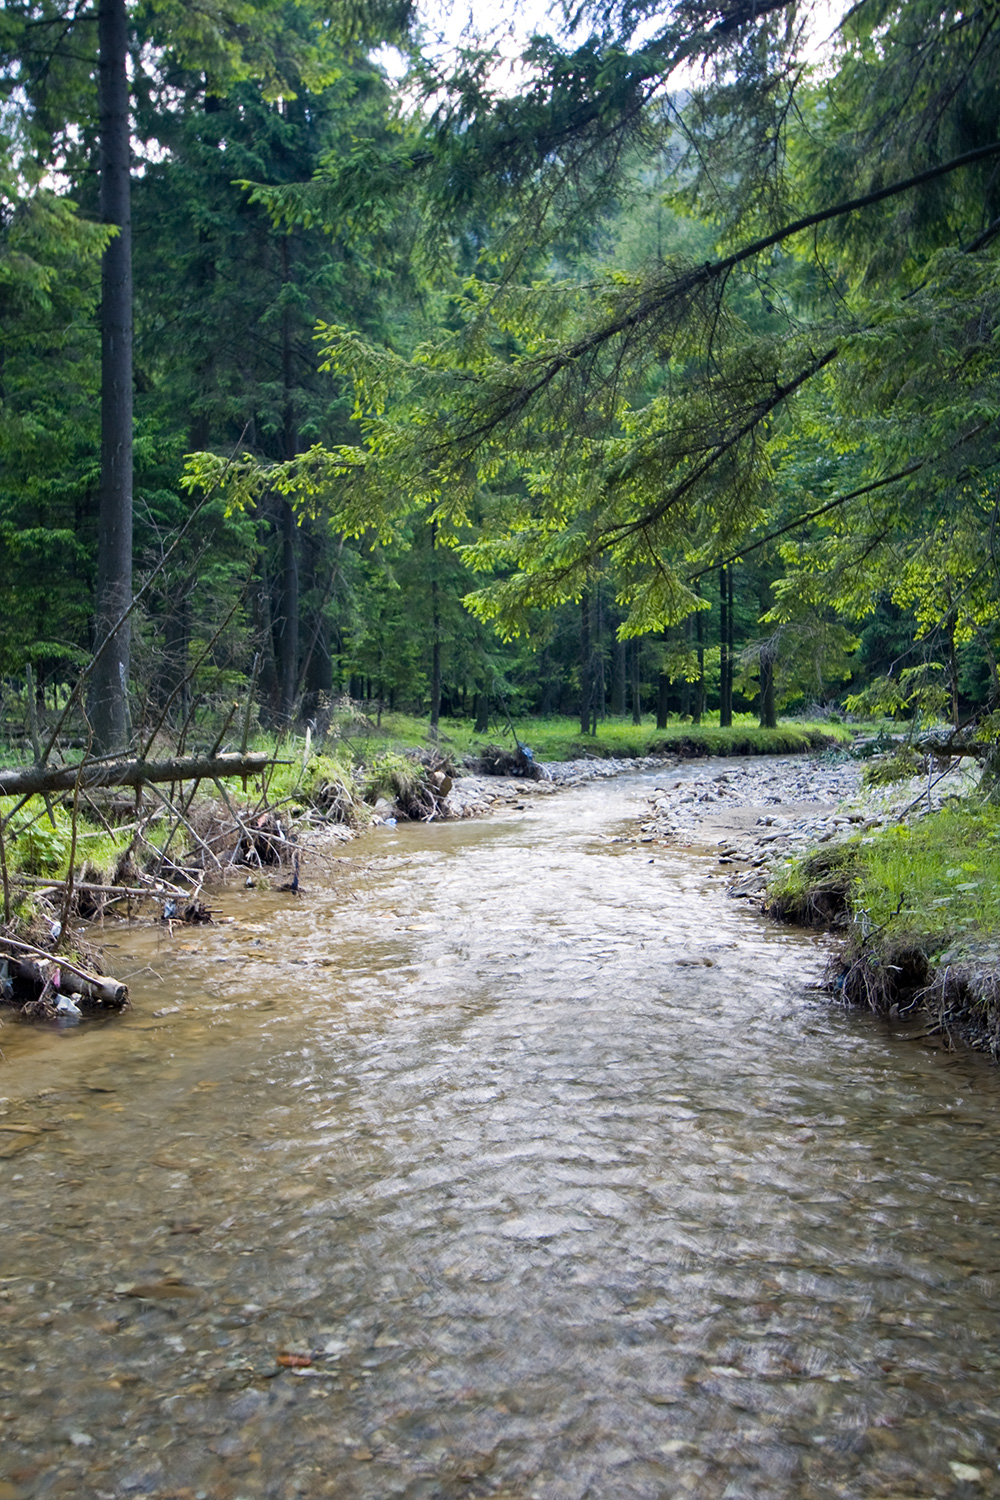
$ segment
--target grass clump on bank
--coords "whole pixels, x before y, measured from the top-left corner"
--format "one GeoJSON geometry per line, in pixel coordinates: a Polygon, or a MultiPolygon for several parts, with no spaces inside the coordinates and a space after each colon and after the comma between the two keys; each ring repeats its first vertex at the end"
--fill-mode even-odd
{"type": "Polygon", "coordinates": [[[831,976],[833,989],[847,1001],[890,1015],[906,1015],[919,1008],[929,1011],[933,1030],[964,1032],[969,1039],[1000,1056],[1000,808],[973,797],[911,821],[816,850],[785,868],[769,888],[767,910],[781,919],[808,925],[843,928],[846,936],[831,976]]]}

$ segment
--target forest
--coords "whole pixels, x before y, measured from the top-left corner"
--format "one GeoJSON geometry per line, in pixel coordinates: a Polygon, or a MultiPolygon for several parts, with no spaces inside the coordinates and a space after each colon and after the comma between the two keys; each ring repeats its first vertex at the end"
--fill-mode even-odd
{"type": "Polygon", "coordinates": [[[733,713],[851,710],[991,728],[998,703],[997,426],[1000,8],[862,0],[848,8],[783,0],[592,0],[522,32],[473,35],[445,49],[406,1],[210,0],[195,12],[173,0],[10,0],[0,17],[0,670],[8,725],[65,710],[96,754],[190,732],[213,744],[237,700],[253,699],[255,727],[324,726],[344,695],[382,710],[490,722],[490,715],[573,714],[592,735],[606,718],[732,722],[733,713]]]}

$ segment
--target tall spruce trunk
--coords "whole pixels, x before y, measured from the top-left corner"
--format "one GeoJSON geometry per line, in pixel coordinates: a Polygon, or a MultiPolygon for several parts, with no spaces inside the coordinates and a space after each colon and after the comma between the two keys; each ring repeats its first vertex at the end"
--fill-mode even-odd
{"type": "Polygon", "coordinates": [[[430,692],[430,729],[433,736],[437,737],[441,706],[441,628],[439,590],[436,563],[436,552],[438,528],[435,520],[431,525],[431,594],[432,630],[432,658],[430,692]]]}
{"type": "MultiPolygon", "coordinates": [[[[704,666],[704,630],[703,611],[697,610],[695,618],[695,625],[697,648],[698,674],[692,717],[695,724],[700,724],[705,711],[706,697],[706,686],[704,666]]],[[[696,583],[695,592],[697,596],[701,598],[701,591],[700,584],[696,583]]]]}
{"type": "Polygon", "coordinates": [[[297,549],[298,531],[293,510],[289,502],[283,498],[279,503],[280,526],[282,545],[281,600],[279,627],[280,718],[284,724],[290,724],[294,718],[298,680],[299,579],[297,549]]]}
{"type": "Polygon", "coordinates": [[[580,634],[580,730],[582,735],[588,734],[590,726],[590,715],[592,684],[591,677],[591,650],[590,595],[586,590],[581,597],[580,634]]]}
{"type": "Polygon", "coordinates": [[[612,666],[611,711],[613,716],[624,717],[626,704],[626,643],[620,639],[616,630],[612,637],[612,666]]]}
{"type": "Polygon", "coordinates": [[[101,463],[95,639],[100,654],[91,676],[90,710],[96,748],[103,754],[125,747],[129,738],[128,685],[130,662],[130,625],[127,620],[114,629],[132,600],[132,276],[131,267],[129,87],[127,74],[128,32],[126,0],[99,0],[98,17],[99,60],[100,212],[102,222],[117,228],[102,258],[101,343],[101,463]]]}
{"type": "Polygon", "coordinates": [[[640,659],[640,642],[638,637],[632,637],[630,645],[632,720],[633,725],[641,725],[642,718],[640,659]]]}
{"type": "MultiPolygon", "coordinates": [[[[778,653],[778,638],[774,635],[761,648],[759,667],[760,697],[759,712],[759,727],[772,729],[777,728],[775,671],[778,653]]],[[[771,583],[763,578],[759,581],[758,592],[759,609],[762,622],[770,606],[771,583]]]]}
{"type": "Polygon", "coordinates": [[[719,577],[720,591],[720,727],[730,727],[732,723],[731,676],[730,646],[731,640],[730,616],[731,602],[731,580],[727,578],[727,568],[721,568],[719,577]]]}
{"type": "MultiPolygon", "coordinates": [[[[298,526],[290,503],[282,498],[280,504],[280,527],[282,542],[281,618],[279,661],[280,685],[280,714],[283,724],[291,724],[295,716],[299,669],[299,599],[298,526]]],[[[290,316],[287,302],[282,311],[282,372],[284,401],[283,420],[283,444],[285,461],[290,462],[297,454],[298,439],[293,389],[293,361],[290,316]]],[[[285,236],[281,243],[282,285],[287,286],[290,281],[289,237],[285,236]]]]}
{"type": "Polygon", "coordinates": [[[671,684],[669,674],[666,669],[661,667],[658,677],[657,706],[657,729],[663,729],[667,727],[669,711],[669,700],[671,684]]]}

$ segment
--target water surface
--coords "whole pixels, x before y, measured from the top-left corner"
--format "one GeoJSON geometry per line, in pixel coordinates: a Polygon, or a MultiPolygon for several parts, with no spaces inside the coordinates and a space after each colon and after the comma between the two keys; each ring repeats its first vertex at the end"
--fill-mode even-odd
{"type": "Polygon", "coordinates": [[[63,1034],[5,1025],[0,1158],[0,1498],[170,1496],[191,1500],[499,1496],[506,1500],[750,1500],[987,1495],[997,1493],[998,1079],[978,1058],[936,1053],[829,1007],[812,989],[824,956],[815,939],[772,927],[726,895],[711,860],[618,841],[655,776],[578,787],[489,822],[384,830],[303,869],[304,896],[232,889],[219,898],[217,927],[109,929],[107,956],[132,983],[132,1014],[63,1034]]]}

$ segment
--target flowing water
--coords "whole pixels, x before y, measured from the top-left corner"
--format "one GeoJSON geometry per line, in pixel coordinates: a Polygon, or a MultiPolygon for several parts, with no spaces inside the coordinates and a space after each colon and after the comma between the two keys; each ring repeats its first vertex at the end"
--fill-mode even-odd
{"type": "Polygon", "coordinates": [[[107,956],[132,982],[134,1012],[62,1034],[8,1024],[0,1037],[0,1372],[0,1500],[48,1496],[379,1500],[392,1496],[564,1500],[982,1496],[998,1493],[998,1077],[975,1057],[935,1053],[831,1007],[811,990],[824,956],[814,939],[772,927],[726,895],[710,860],[616,840],[654,778],[635,776],[542,798],[491,822],[378,830],[327,865],[305,864],[302,897],[232,889],[217,901],[225,919],[212,928],[109,930],[107,956]]]}

